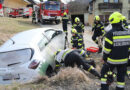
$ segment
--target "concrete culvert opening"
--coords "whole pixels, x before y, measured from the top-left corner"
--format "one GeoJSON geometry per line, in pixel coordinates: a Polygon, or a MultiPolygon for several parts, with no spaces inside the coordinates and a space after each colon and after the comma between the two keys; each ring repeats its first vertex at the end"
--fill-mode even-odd
{"type": "Polygon", "coordinates": [[[84,24],[84,14],[79,14],[77,15],[71,15],[72,24],[73,24],[76,17],[79,17],[81,22],[84,24]]]}

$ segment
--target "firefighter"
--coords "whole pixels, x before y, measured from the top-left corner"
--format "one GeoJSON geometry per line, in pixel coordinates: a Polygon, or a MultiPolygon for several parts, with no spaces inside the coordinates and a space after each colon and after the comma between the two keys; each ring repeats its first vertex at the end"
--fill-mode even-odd
{"type": "Polygon", "coordinates": [[[78,34],[76,30],[77,29],[72,29],[71,33],[72,33],[71,41],[72,45],[73,48],[80,49],[84,49],[84,45],[83,38],[79,35],[78,34]]]}
{"type": "Polygon", "coordinates": [[[98,44],[99,50],[98,54],[99,53],[103,52],[102,51],[102,40],[105,34],[104,27],[103,23],[100,21],[100,17],[99,16],[95,16],[94,25],[92,29],[93,33],[94,31],[92,38],[93,41],[97,44],[98,44]]]}
{"type": "Polygon", "coordinates": [[[67,33],[67,29],[68,17],[66,12],[64,12],[62,19],[62,24],[63,30],[66,34],[67,37],[68,31],[67,33]]]}
{"type": "Polygon", "coordinates": [[[116,90],[124,90],[125,82],[125,78],[127,65],[129,53],[128,50],[130,46],[130,32],[123,29],[122,26],[122,16],[119,12],[115,12],[111,14],[109,18],[109,22],[111,23],[112,27],[112,28],[107,34],[106,32],[105,38],[105,42],[104,46],[103,57],[102,62],[104,63],[102,68],[101,71],[101,90],[109,90],[109,83],[107,83],[108,81],[106,77],[105,78],[105,74],[109,72],[109,71],[113,72],[113,69],[116,68],[117,72],[117,83],[116,90]]]}
{"type": "Polygon", "coordinates": [[[128,24],[125,16],[122,16],[122,23],[123,27],[127,30],[128,28],[128,24]]]}
{"type": "Polygon", "coordinates": [[[83,37],[84,29],[84,25],[81,23],[79,18],[77,17],[75,18],[75,22],[72,26],[72,29],[76,29],[79,35],[83,37]]]}
{"type": "Polygon", "coordinates": [[[69,49],[61,50],[61,49],[57,51],[55,57],[56,62],[56,66],[59,66],[63,64],[65,67],[75,67],[73,66],[77,65],[77,67],[82,68],[87,71],[88,71],[94,75],[100,78],[100,75],[99,74],[92,65],[90,65],[87,63],[86,62],[85,58],[81,55],[82,54],[77,51],[78,50],[69,49]]]}
{"type": "Polygon", "coordinates": [[[36,25],[36,14],[34,10],[32,13],[32,23],[35,23],[36,25]]]}

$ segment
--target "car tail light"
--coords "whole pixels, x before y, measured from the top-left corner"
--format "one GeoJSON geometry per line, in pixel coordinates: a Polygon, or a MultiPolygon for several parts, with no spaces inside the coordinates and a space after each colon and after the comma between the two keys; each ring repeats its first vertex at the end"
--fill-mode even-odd
{"type": "Polygon", "coordinates": [[[40,63],[41,62],[39,62],[35,60],[34,60],[29,64],[28,68],[32,69],[36,69],[40,63]]]}

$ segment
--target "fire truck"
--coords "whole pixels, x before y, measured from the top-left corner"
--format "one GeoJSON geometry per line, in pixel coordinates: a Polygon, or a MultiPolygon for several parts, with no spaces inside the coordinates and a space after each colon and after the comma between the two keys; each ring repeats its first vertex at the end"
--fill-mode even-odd
{"type": "Polygon", "coordinates": [[[46,21],[52,22],[53,21],[55,21],[56,24],[60,23],[61,19],[61,7],[60,2],[56,1],[48,1],[41,3],[38,5],[37,5],[39,9],[37,14],[37,18],[39,22],[40,21],[43,25],[46,21]]]}
{"type": "Polygon", "coordinates": [[[23,18],[30,18],[28,17],[32,16],[32,8],[23,8],[23,18]]]}
{"type": "Polygon", "coordinates": [[[1,2],[0,5],[0,16],[3,16],[3,10],[1,2]]]}
{"type": "Polygon", "coordinates": [[[14,17],[12,18],[21,17],[22,16],[23,10],[24,9],[20,9],[16,8],[18,9],[14,8],[11,8],[9,14],[8,12],[9,17],[14,17]]]}
{"type": "Polygon", "coordinates": [[[17,8],[12,8],[9,14],[9,17],[14,17],[14,18],[18,17],[29,18],[32,14],[32,8],[19,8],[15,9],[17,8]]]}

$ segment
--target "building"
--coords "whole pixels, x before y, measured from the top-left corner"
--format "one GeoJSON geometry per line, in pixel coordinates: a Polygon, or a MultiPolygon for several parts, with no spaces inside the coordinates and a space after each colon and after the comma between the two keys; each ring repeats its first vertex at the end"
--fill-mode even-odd
{"type": "Polygon", "coordinates": [[[74,21],[75,17],[79,17],[82,23],[85,23],[83,24],[88,25],[88,10],[87,9],[88,5],[88,1],[86,0],[74,0],[76,1],[72,1],[68,3],[69,8],[68,6],[69,9],[69,13],[71,16],[72,24],[74,21]]]}
{"type": "Polygon", "coordinates": [[[23,0],[4,0],[3,6],[5,7],[12,8],[18,8],[25,7],[29,4],[25,1],[23,0]]]}
{"type": "Polygon", "coordinates": [[[89,16],[88,21],[91,21],[89,23],[91,26],[94,20],[94,16],[97,15],[99,15],[102,21],[106,23],[108,22],[108,19],[111,13],[115,11],[119,11],[120,12],[125,16],[126,16],[126,17],[128,21],[129,24],[130,22],[130,0],[90,0],[89,5],[89,11],[88,9],[89,13],[89,16]]]}

